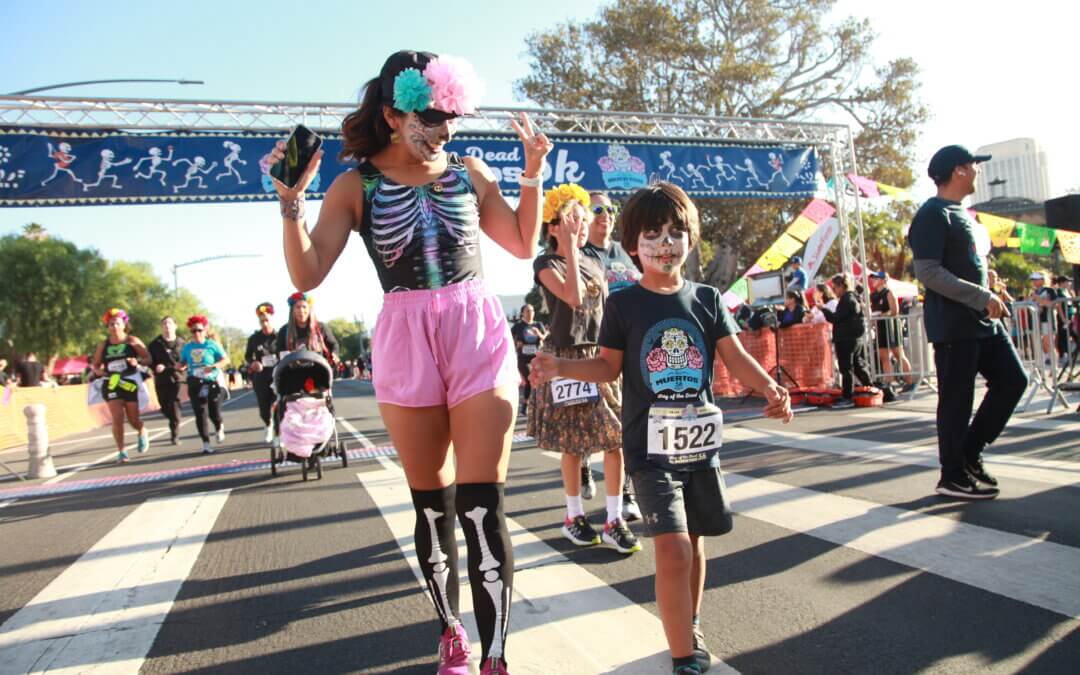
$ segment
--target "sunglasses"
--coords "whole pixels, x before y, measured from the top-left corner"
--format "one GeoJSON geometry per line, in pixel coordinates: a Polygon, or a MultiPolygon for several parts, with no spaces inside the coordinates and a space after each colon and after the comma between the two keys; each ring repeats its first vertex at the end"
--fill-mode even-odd
{"type": "Polygon", "coordinates": [[[197,332],[205,332],[205,328],[199,327],[195,327],[190,330],[194,333],[197,332]]]}
{"type": "Polygon", "coordinates": [[[613,216],[617,214],[618,208],[614,205],[596,205],[592,207],[593,214],[598,215],[602,214],[606,212],[609,215],[613,216]]]}

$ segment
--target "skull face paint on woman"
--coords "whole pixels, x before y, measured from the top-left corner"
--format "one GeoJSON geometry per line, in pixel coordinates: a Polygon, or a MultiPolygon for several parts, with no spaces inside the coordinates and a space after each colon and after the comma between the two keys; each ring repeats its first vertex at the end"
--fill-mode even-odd
{"type": "Polygon", "coordinates": [[[637,244],[637,254],[645,271],[666,275],[670,275],[684,264],[688,254],[689,233],[685,228],[668,221],[658,228],[652,227],[641,230],[637,244]]]}
{"type": "Polygon", "coordinates": [[[426,162],[434,161],[443,153],[445,145],[451,141],[457,125],[456,118],[451,118],[432,124],[426,123],[417,113],[411,112],[406,114],[403,121],[401,135],[407,148],[412,155],[421,161],[426,162]]]}

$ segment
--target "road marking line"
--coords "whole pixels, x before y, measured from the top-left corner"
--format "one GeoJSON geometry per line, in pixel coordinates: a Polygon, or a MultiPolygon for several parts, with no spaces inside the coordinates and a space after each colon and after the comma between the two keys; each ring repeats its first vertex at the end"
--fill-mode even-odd
{"type": "MultiPolygon", "coordinates": [[[[936,470],[940,468],[936,445],[882,443],[866,439],[848,438],[819,434],[776,430],[752,429],[741,427],[726,427],[724,431],[724,443],[743,442],[753,442],[782,447],[924,467],[936,470]]],[[[1080,463],[1057,460],[1048,460],[1024,456],[986,453],[983,457],[985,463],[994,473],[1004,477],[1063,486],[1068,486],[1080,483],[1080,463]]]]}
{"type": "MultiPolygon", "coordinates": [[[[516,673],[564,673],[568,675],[605,673],[670,674],[671,663],[660,620],[613,589],[605,582],[574,563],[511,519],[506,518],[515,555],[514,608],[510,621],[512,628],[507,647],[507,658],[516,673]],[[595,649],[596,644],[620,646],[617,650],[595,649]]],[[[400,468],[392,466],[380,471],[356,474],[358,478],[377,505],[421,587],[425,588],[415,553],[413,535],[415,516],[408,487],[400,468]]],[[[468,584],[466,550],[459,530],[458,543],[462,590],[460,599],[462,620],[475,642],[474,657],[479,657],[479,642],[468,584]]],[[[711,672],[732,674],[738,672],[715,660],[711,672]]]]}
{"type": "Polygon", "coordinates": [[[72,673],[97,672],[137,674],[230,493],[222,490],[148,500],[137,508],[0,627],[0,646],[5,672],[32,673],[72,673]]]}
{"type": "MultiPolygon", "coordinates": [[[[1080,424],[1069,410],[1057,417],[1035,418],[1022,417],[1015,415],[1010,417],[1006,429],[1013,428],[1028,428],[1046,431],[1057,431],[1080,430],[1080,424]]],[[[895,422],[908,420],[912,417],[920,417],[932,422],[936,422],[936,412],[912,411],[904,410],[899,417],[894,411],[877,409],[868,409],[859,413],[857,417],[891,421],[895,422]]]]}

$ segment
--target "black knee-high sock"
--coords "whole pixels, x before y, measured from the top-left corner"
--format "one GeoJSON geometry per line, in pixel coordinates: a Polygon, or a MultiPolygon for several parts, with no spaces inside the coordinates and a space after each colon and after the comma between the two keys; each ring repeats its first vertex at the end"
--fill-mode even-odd
{"type": "Polygon", "coordinates": [[[428,491],[410,490],[417,517],[414,532],[414,538],[419,564],[429,592],[439,617],[441,625],[440,633],[445,632],[449,624],[458,621],[459,594],[458,555],[456,539],[454,533],[454,519],[455,485],[428,491]]]}
{"type": "Polygon", "coordinates": [[[459,484],[457,488],[456,511],[465,535],[468,554],[468,569],[476,617],[482,645],[482,660],[490,656],[504,658],[505,641],[508,630],[513,571],[513,552],[503,510],[504,484],[459,484]]]}

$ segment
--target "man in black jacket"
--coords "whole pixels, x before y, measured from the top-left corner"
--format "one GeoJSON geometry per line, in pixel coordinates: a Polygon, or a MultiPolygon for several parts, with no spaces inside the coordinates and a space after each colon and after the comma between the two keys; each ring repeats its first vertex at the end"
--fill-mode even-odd
{"type": "Polygon", "coordinates": [[[871,386],[872,378],[868,371],[864,346],[861,339],[865,333],[865,322],[861,306],[851,291],[852,283],[849,276],[845,274],[837,274],[831,278],[831,286],[838,297],[836,309],[830,310],[823,306],[821,310],[827,321],[833,324],[833,340],[842,382],[842,400],[835,403],[833,408],[843,408],[852,407],[853,377],[857,377],[863,386],[871,386]]]}
{"type": "Polygon", "coordinates": [[[171,436],[171,442],[174,446],[179,443],[178,431],[181,418],[180,388],[185,379],[180,353],[186,341],[176,334],[176,323],[172,316],[166,316],[161,319],[162,333],[152,340],[148,346],[154,378],[155,389],[162,412],[168,420],[171,436]]]}

